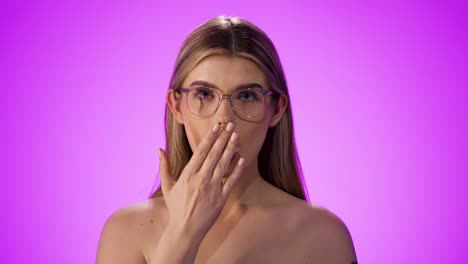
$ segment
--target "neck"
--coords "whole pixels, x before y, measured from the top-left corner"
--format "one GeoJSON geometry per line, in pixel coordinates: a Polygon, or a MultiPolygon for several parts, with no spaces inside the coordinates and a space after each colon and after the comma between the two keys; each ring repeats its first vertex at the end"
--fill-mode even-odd
{"type": "Polygon", "coordinates": [[[262,194],[262,190],[264,189],[265,185],[264,186],[265,181],[262,179],[258,170],[258,162],[255,160],[252,164],[248,165],[247,163],[243,171],[243,172],[238,181],[234,186],[230,194],[222,212],[219,218],[223,219],[230,216],[231,214],[244,210],[251,205],[255,203],[262,194]]]}

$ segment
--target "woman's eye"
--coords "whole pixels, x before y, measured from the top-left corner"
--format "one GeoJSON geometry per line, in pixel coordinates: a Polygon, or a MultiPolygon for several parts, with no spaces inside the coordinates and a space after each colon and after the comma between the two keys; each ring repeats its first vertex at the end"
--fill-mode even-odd
{"type": "Polygon", "coordinates": [[[196,89],[195,92],[196,97],[200,99],[205,99],[212,96],[212,92],[210,90],[206,89],[196,89]]]}
{"type": "Polygon", "coordinates": [[[252,101],[257,100],[257,97],[255,93],[246,91],[245,92],[241,92],[238,97],[242,100],[248,101],[252,101]]]}

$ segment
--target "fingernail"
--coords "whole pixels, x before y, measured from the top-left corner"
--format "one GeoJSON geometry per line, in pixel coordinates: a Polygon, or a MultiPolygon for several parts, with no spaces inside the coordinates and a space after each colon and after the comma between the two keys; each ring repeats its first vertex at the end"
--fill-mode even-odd
{"type": "Polygon", "coordinates": [[[231,132],[233,130],[234,126],[235,125],[231,122],[229,122],[226,128],[227,133],[228,132],[231,132]]]}
{"type": "Polygon", "coordinates": [[[218,123],[214,125],[212,129],[213,132],[215,133],[219,131],[220,127],[220,126],[218,123]]]}
{"type": "Polygon", "coordinates": [[[242,158],[240,159],[239,160],[238,165],[241,166],[244,164],[245,160],[246,159],[242,158]]]}
{"type": "Polygon", "coordinates": [[[162,149],[158,148],[158,155],[160,160],[161,158],[162,154],[161,156],[161,150],[162,149]]]}
{"type": "Polygon", "coordinates": [[[235,132],[231,135],[230,140],[231,142],[235,142],[239,135],[235,132]]]}

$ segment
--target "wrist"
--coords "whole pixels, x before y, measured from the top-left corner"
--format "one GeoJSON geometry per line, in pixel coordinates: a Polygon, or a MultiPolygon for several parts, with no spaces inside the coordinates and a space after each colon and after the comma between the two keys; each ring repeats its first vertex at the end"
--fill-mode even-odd
{"type": "Polygon", "coordinates": [[[197,236],[193,236],[188,233],[184,227],[175,225],[167,225],[161,236],[156,249],[155,252],[153,252],[149,263],[194,263],[198,249],[200,245],[202,240],[197,236]]]}

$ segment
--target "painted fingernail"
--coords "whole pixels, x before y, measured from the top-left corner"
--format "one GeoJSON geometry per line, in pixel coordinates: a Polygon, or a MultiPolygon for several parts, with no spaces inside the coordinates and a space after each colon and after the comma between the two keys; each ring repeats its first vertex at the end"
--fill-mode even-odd
{"type": "Polygon", "coordinates": [[[238,165],[241,166],[244,164],[245,160],[244,158],[240,158],[238,162],[238,165]]]}
{"type": "Polygon", "coordinates": [[[231,135],[230,140],[231,142],[235,142],[237,139],[239,135],[235,132],[231,135]]]}
{"type": "Polygon", "coordinates": [[[234,126],[235,125],[231,122],[229,122],[226,128],[227,133],[228,132],[231,132],[233,130],[234,126]]]}
{"type": "Polygon", "coordinates": [[[220,127],[220,126],[218,123],[214,125],[212,129],[213,132],[215,133],[219,131],[220,127]]]}

